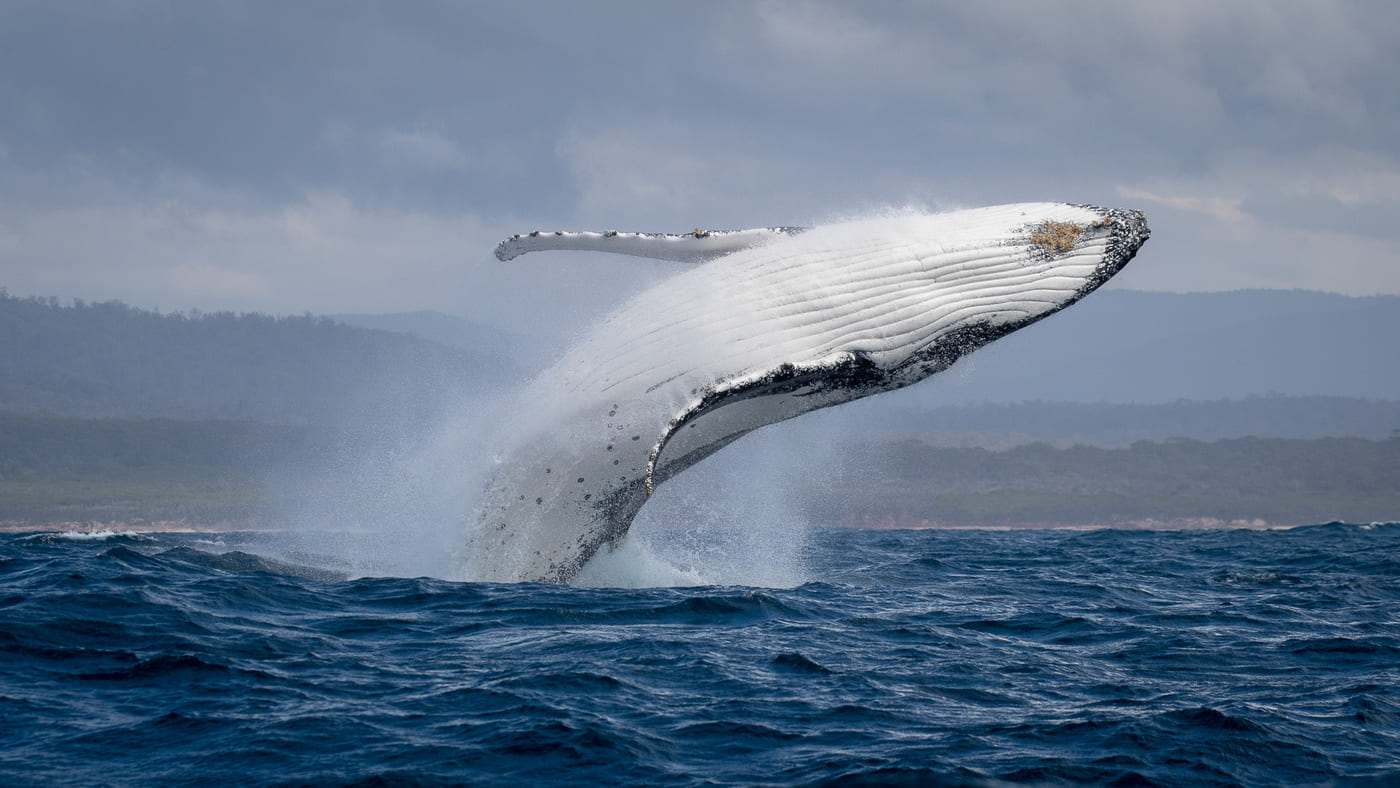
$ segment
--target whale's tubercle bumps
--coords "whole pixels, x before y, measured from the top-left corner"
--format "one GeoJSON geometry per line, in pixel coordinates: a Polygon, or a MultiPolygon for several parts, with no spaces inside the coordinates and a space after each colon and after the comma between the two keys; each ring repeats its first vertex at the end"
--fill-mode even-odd
{"type": "Polygon", "coordinates": [[[494,252],[498,260],[509,261],[526,253],[544,251],[581,251],[604,252],[683,262],[699,263],[719,258],[740,250],[763,245],[804,232],[808,228],[781,226],[736,230],[706,230],[699,228],[680,234],[656,233],[630,233],[611,230],[600,232],[579,232],[557,231],[550,233],[537,231],[514,235],[499,244],[494,252]]]}

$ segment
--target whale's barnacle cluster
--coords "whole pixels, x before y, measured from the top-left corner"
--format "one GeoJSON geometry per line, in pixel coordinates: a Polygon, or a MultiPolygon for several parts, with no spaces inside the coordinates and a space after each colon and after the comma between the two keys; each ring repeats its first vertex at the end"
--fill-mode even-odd
{"type": "Polygon", "coordinates": [[[1031,236],[1030,242],[1041,247],[1047,254],[1064,253],[1071,251],[1078,240],[1085,230],[1083,226],[1070,222],[1059,222],[1048,220],[1037,226],[1031,236]]]}

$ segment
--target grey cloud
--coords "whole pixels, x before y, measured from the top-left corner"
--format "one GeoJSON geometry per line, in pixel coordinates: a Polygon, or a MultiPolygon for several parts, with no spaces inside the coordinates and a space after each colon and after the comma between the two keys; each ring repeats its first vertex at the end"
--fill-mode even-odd
{"type": "Polygon", "coordinates": [[[1351,292],[1397,286],[1365,265],[1329,269],[1296,256],[1337,243],[1394,265],[1400,252],[1388,221],[1400,172],[1400,96],[1390,83],[1400,66],[1400,5],[1373,3],[1288,4],[1256,0],[1136,4],[1081,1],[1061,3],[719,2],[696,7],[649,3],[103,3],[83,6],[22,1],[0,5],[0,201],[0,283],[18,292],[124,298],[167,305],[337,311],[489,305],[522,296],[550,305],[568,304],[591,275],[604,289],[633,281],[604,263],[585,262],[525,288],[510,270],[451,267],[446,261],[485,262],[498,235],[539,227],[600,226],[645,230],[823,220],[904,203],[941,208],[1026,199],[1065,199],[1112,203],[1140,193],[1160,226],[1144,257],[1143,286],[1195,289],[1296,283],[1351,292]],[[289,230],[298,220],[315,237],[346,233],[358,246],[315,247],[289,230]],[[1218,234],[1231,249],[1230,269],[1174,258],[1208,254],[1218,234]],[[120,269],[77,259],[104,253],[124,261],[120,269]]]}
{"type": "Polygon", "coordinates": [[[384,173],[365,172],[324,137],[329,125],[368,135],[391,129],[429,128],[487,166],[434,198],[483,203],[490,194],[509,200],[516,182],[557,184],[561,173],[552,155],[559,130],[576,121],[653,113],[702,130],[745,126],[750,154],[783,151],[794,142],[808,155],[851,159],[861,169],[893,165],[894,152],[933,172],[978,173],[1008,161],[1063,176],[1070,164],[1049,161],[1055,144],[1093,139],[1100,153],[1074,165],[1121,169],[1108,154],[1133,154],[1154,166],[1202,166],[1206,150],[1220,145],[1296,151],[1319,141],[1395,148],[1397,111],[1385,75],[1395,73],[1394,28],[1360,6],[1284,7],[1277,4],[1188,4],[1180,11],[1107,4],[852,5],[819,3],[718,4],[706,13],[666,6],[493,5],[111,4],[63,15],[33,4],[7,21],[3,50],[8,105],[24,107],[2,136],[29,154],[70,150],[108,158],[123,153],[138,167],[160,164],[276,192],[305,183],[368,190],[397,185],[384,173]]]}

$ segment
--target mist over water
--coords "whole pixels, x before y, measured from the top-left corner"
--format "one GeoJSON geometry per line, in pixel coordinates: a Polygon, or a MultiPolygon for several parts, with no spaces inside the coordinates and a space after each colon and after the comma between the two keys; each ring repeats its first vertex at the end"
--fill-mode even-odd
{"type": "Polygon", "coordinates": [[[602,587],[646,587],[732,585],[772,588],[792,588],[816,579],[806,560],[811,527],[802,513],[786,468],[772,453],[779,448],[770,443],[744,439],[660,486],[643,508],[626,537],[615,548],[598,553],[574,581],[574,585],[602,587]]]}
{"type": "MultiPolygon", "coordinates": [[[[532,412],[522,393],[537,386],[547,364],[530,380],[495,380],[490,388],[466,390],[457,401],[425,421],[384,420],[344,426],[348,436],[324,456],[267,470],[268,487],[289,490],[289,504],[270,518],[275,531],[238,546],[275,560],[324,568],[351,577],[424,577],[471,582],[494,556],[468,554],[471,534],[478,527],[480,495],[493,476],[511,472],[502,464],[510,449],[551,422],[547,414],[532,412]]],[[[602,587],[657,587],[722,585],[791,588],[814,579],[804,560],[810,526],[795,490],[810,465],[831,465],[840,459],[816,437],[805,436],[799,419],[752,434],[657,488],[622,541],[601,550],[575,581],[576,585],[602,587]],[[804,457],[803,464],[792,461],[794,451],[804,457]]],[[[566,348],[535,347],[534,357],[551,360],[566,348]]],[[[233,549],[210,544],[208,550],[233,549]]]]}
{"type": "Polygon", "coordinates": [[[450,580],[464,580],[462,556],[464,529],[490,466],[490,453],[483,448],[491,441],[495,414],[503,410],[502,394],[476,393],[424,423],[351,431],[325,455],[268,470],[267,486],[287,491],[278,496],[289,503],[269,518],[276,533],[268,534],[266,546],[274,558],[305,562],[343,572],[349,576],[428,577],[450,580]]]}
{"type": "MultiPolygon", "coordinates": [[[[554,366],[591,328],[578,329],[576,315],[569,315],[569,340],[544,333],[518,338],[532,346],[517,349],[518,357],[536,360],[540,367],[520,379],[491,381],[424,424],[346,446],[319,467],[305,473],[295,504],[282,516],[292,531],[284,536],[286,557],[333,564],[353,576],[424,576],[469,582],[485,576],[484,567],[511,557],[471,552],[486,486],[510,475],[509,456],[544,431],[556,431],[549,440],[567,440],[569,401],[556,384],[554,366]]],[[[576,580],[578,585],[625,587],[716,585],[794,587],[813,579],[802,563],[810,525],[795,494],[798,475],[833,452],[817,440],[805,440],[789,425],[774,425],[742,440],[658,487],[623,539],[599,552],[576,580]],[[804,462],[792,462],[796,451],[804,462]]],[[[623,297],[611,291],[592,316],[592,327],[613,318],[623,297]]],[[[651,263],[632,284],[636,292],[665,279],[651,263]]],[[[613,259],[615,265],[636,266],[638,261],[613,259]]],[[[621,348],[593,348],[605,357],[621,348]]],[[[666,264],[672,276],[688,267],[666,264]]]]}
{"type": "MultiPolygon", "coordinates": [[[[295,503],[282,517],[291,529],[287,556],[331,562],[354,576],[421,576],[470,581],[493,575],[486,569],[501,562],[512,565],[518,557],[473,551],[485,487],[509,477],[520,450],[546,431],[546,443],[568,441],[575,415],[569,389],[558,382],[566,375],[588,375],[594,358],[600,366],[627,355],[632,335],[646,332],[652,316],[617,305],[627,300],[610,291],[588,329],[570,331],[568,340],[536,334],[518,356],[537,360],[544,366],[525,379],[481,382],[433,419],[346,446],[303,479],[295,503]],[[604,322],[627,323],[633,330],[593,331],[604,322]]],[[[805,425],[825,423],[815,414],[761,429],[658,487],[622,540],[604,547],[576,580],[580,585],[632,587],[702,585],[796,586],[815,579],[802,560],[812,516],[795,491],[811,488],[810,477],[836,468],[842,458],[824,439],[831,432],[808,434],[805,425]]],[[[702,332],[691,332],[677,348],[657,347],[695,360],[695,369],[723,369],[736,362],[702,332]]],[[[908,207],[842,217],[844,221],[915,219],[925,211],[908,207]]],[[[822,228],[826,233],[862,235],[866,230],[837,225],[822,228]]],[[[640,291],[662,279],[650,269],[633,287],[640,291]]],[[[519,521],[510,525],[523,529],[550,524],[519,521]]],[[[672,276],[697,269],[677,265],[672,276]]],[[[626,258],[614,264],[633,267],[637,262],[626,258]]],[[[662,421],[671,403],[660,402],[662,421]]],[[[542,490],[545,499],[559,490],[542,490]]]]}
{"type": "MultiPolygon", "coordinates": [[[[269,558],[331,569],[353,577],[423,577],[472,582],[476,567],[493,556],[464,554],[471,530],[477,527],[477,496],[491,474],[500,470],[496,454],[487,449],[494,431],[492,415],[510,410],[496,401],[465,410],[433,431],[432,440],[407,440],[388,448],[380,444],[353,447],[326,469],[306,473],[296,505],[282,516],[288,530],[264,536],[239,548],[265,553],[269,558]]],[[[813,529],[797,491],[806,468],[785,457],[791,449],[786,439],[796,437],[788,425],[779,425],[776,435],[752,435],[657,488],[622,541],[595,556],[573,583],[580,586],[632,588],[719,585],[789,588],[819,579],[806,561],[813,529]]]]}

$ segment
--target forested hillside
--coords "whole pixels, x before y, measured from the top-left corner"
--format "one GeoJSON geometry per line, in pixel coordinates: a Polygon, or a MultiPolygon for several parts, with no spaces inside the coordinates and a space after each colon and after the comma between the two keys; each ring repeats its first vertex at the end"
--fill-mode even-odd
{"type": "Polygon", "coordinates": [[[0,289],[0,410],[82,417],[229,419],[282,423],[345,423],[369,420],[411,421],[451,405],[513,372],[499,354],[444,346],[407,335],[344,325],[325,318],[222,313],[163,314],[136,309],[117,302],[62,304],[56,299],[10,297],[0,289]]]}
{"type": "MultiPolygon", "coordinates": [[[[838,443],[825,446],[821,462],[799,474],[782,474],[786,491],[795,493],[808,520],[813,523],[909,526],[1115,525],[1211,519],[1280,525],[1346,521],[1393,520],[1400,516],[1400,439],[1378,441],[1349,438],[1139,442],[1120,449],[1026,445],[1003,451],[934,446],[918,440],[838,443]]],[[[54,522],[186,520],[192,524],[230,522],[238,526],[279,525],[306,488],[331,481],[339,494],[377,502],[370,512],[340,512],[340,516],[394,519],[412,506],[423,482],[452,484],[457,477],[428,464],[405,476],[404,463],[417,464],[394,434],[350,434],[300,426],[274,426],[245,422],[153,420],[90,420],[0,413],[0,526],[15,528],[54,522]]],[[[747,476],[775,471],[743,453],[728,460],[747,476]]],[[[752,483],[718,474],[710,486],[752,483]]]]}
{"type": "Polygon", "coordinates": [[[1122,448],[1135,442],[1187,438],[1206,441],[1245,437],[1291,438],[1360,437],[1378,441],[1400,433],[1400,402],[1337,397],[1291,397],[1276,395],[1205,401],[1181,401],[1157,404],[1052,402],[988,403],[925,408],[875,402],[853,406],[850,413],[826,418],[824,425],[845,440],[871,436],[893,441],[914,437],[936,445],[1002,448],[1036,441],[1063,446],[1079,444],[1122,448]]]}
{"type": "MultiPolygon", "coordinates": [[[[973,355],[966,364],[919,386],[820,414],[810,425],[852,435],[872,430],[945,442],[961,439],[998,446],[1033,440],[1120,446],[1142,439],[1354,436],[1381,439],[1400,425],[1400,390],[1400,342],[1400,298],[1358,299],[1319,293],[1257,292],[1189,295],[1107,292],[973,355]]],[[[433,313],[343,316],[355,326],[324,318],[222,313],[160,314],[111,302],[62,304],[54,298],[14,298],[0,290],[0,410],[84,417],[228,419],[284,423],[354,424],[368,420],[419,420],[487,389],[517,383],[559,348],[538,338],[523,338],[457,317],[433,313]]]]}
{"type": "Polygon", "coordinates": [[[917,390],[917,398],[929,404],[1041,401],[1165,403],[1180,399],[1211,400],[1271,394],[1400,400],[1400,307],[1400,296],[1353,297],[1306,291],[1246,291],[1186,294],[1111,290],[1098,293],[1027,330],[1013,334],[976,353],[930,387],[917,390]]]}
{"type": "Polygon", "coordinates": [[[1104,525],[1208,519],[1282,525],[1298,525],[1342,520],[1349,522],[1393,521],[1400,516],[1400,437],[1379,441],[1356,439],[1289,440],[1248,438],[1208,442],[1191,441],[1141,442],[1117,450],[1083,446],[1059,450],[1040,443],[998,452],[977,448],[938,448],[916,441],[848,447],[833,473],[804,492],[808,512],[852,524],[936,525],[955,526],[1104,525]]]}
{"type": "MultiPolygon", "coordinates": [[[[1337,519],[1395,519],[1400,513],[1400,404],[1385,395],[1397,378],[1392,326],[1400,299],[1355,299],[1308,293],[1219,294],[1197,297],[1109,292],[1099,308],[1070,311],[976,355],[975,372],[953,370],[934,382],[813,414],[753,437],[750,447],[770,446],[766,470],[806,481],[798,491],[810,521],[886,525],[1081,525],[1209,518],[1289,524],[1337,519]],[[1059,391],[1075,402],[1015,401],[1017,394],[972,403],[956,395],[998,384],[1029,398],[1059,391]],[[1113,400],[1167,390],[1217,393],[1211,400],[1113,400]],[[1163,319],[1191,303],[1211,307],[1148,330],[1141,318],[1163,319]],[[803,455],[802,439],[828,452],[819,460],[803,455]]],[[[458,470],[441,456],[414,454],[445,435],[454,461],[472,459],[480,397],[508,390],[565,341],[522,350],[525,339],[461,319],[431,314],[347,317],[375,326],[351,326],[326,318],[223,313],[161,314],[122,305],[10,297],[0,289],[0,521],[17,527],[48,522],[181,520],[193,523],[278,524],[314,486],[326,497],[379,501],[364,512],[337,512],[335,517],[376,517],[435,493],[422,485],[458,488],[458,470]]],[[[749,469],[742,454],[723,453],[698,471],[749,469]]]]}

